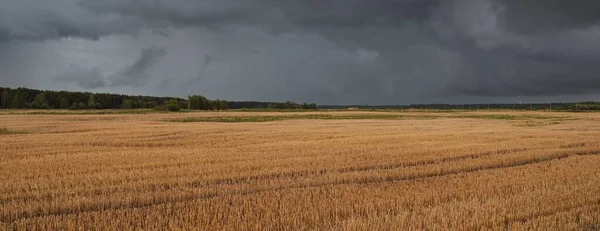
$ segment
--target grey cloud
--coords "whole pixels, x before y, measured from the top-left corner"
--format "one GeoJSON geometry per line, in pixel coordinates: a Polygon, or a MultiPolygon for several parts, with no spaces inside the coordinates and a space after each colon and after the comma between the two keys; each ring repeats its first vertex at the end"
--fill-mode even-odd
{"type": "Polygon", "coordinates": [[[110,77],[111,81],[111,86],[120,86],[127,85],[135,87],[141,87],[146,85],[150,76],[149,71],[150,73],[151,68],[157,64],[160,60],[162,58],[167,55],[166,48],[150,47],[142,50],[139,58],[134,63],[123,70],[115,74],[110,77]]]}
{"type": "Polygon", "coordinates": [[[309,28],[337,29],[346,27],[353,28],[360,28],[384,26],[401,26],[407,21],[422,21],[428,19],[430,14],[431,9],[435,7],[439,4],[440,0],[384,0],[376,1],[354,0],[341,0],[319,1],[314,0],[302,1],[277,1],[273,0],[268,4],[274,6],[281,10],[286,19],[293,24],[297,24],[309,28]]]}
{"type": "Polygon", "coordinates": [[[139,28],[143,27],[145,23],[143,19],[128,17],[109,15],[103,15],[93,14],[80,7],[76,4],[76,0],[52,0],[48,1],[28,0],[21,0],[17,1],[0,1],[0,41],[9,41],[20,40],[39,41],[69,37],[77,37],[96,40],[103,36],[113,34],[134,34],[139,28]]]}
{"type": "Polygon", "coordinates": [[[209,55],[204,55],[203,62],[201,66],[200,72],[197,76],[190,79],[185,82],[182,83],[182,85],[190,85],[200,81],[203,79],[209,70],[210,65],[214,62],[214,60],[213,56],[209,55]]]}
{"type": "Polygon", "coordinates": [[[593,16],[588,14],[587,6],[579,1],[571,5],[570,9],[563,11],[558,7],[561,3],[548,0],[549,6],[540,1],[493,1],[464,1],[449,2],[438,9],[434,18],[440,27],[434,27],[441,36],[442,44],[460,54],[461,66],[457,75],[449,75],[448,86],[439,94],[444,95],[511,96],[521,93],[529,95],[585,94],[600,91],[600,79],[594,78],[600,71],[593,62],[600,54],[595,47],[600,46],[600,40],[589,40],[594,38],[600,38],[600,33],[593,33],[594,27],[584,27],[596,22],[600,15],[593,16]],[[530,17],[527,12],[536,15],[547,15],[560,14],[570,20],[553,18],[548,21],[544,18],[530,17]],[[556,19],[566,24],[543,24],[556,19]],[[579,33],[587,33],[583,40],[577,38],[579,33]],[[513,23],[516,17],[524,24],[513,23]],[[524,28],[540,32],[525,32],[524,28]],[[523,13],[523,8],[529,9],[523,13]],[[573,44],[577,40],[581,41],[573,44]]]}
{"type": "Polygon", "coordinates": [[[251,1],[231,1],[209,0],[200,1],[178,0],[161,1],[149,0],[54,0],[48,1],[25,0],[21,1],[8,1],[0,3],[0,12],[6,19],[0,25],[0,40],[36,40],[55,39],[63,37],[80,37],[93,39],[112,34],[134,34],[144,27],[154,28],[159,33],[166,35],[164,28],[175,27],[202,26],[216,28],[225,24],[245,24],[249,25],[264,24],[272,31],[282,30],[286,31],[298,26],[313,27],[362,27],[374,24],[400,23],[404,20],[422,20],[428,17],[429,8],[437,4],[438,0],[384,0],[375,2],[360,0],[313,1],[315,0],[297,1],[257,0],[251,1]]]}
{"type": "Polygon", "coordinates": [[[505,8],[506,15],[505,18],[507,26],[512,30],[518,33],[526,34],[567,30],[575,28],[583,28],[595,25],[600,21],[600,16],[597,12],[600,7],[600,1],[578,0],[568,1],[556,0],[534,1],[505,0],[501,2],[505,8]]]}
{"type": "Polygon", "coordinates": [[[160,28],[156,28],[152,30],[154,31],[153,32],[160,35],[167,37],[169,36],[170,32],[168,29],[160,28]]]}
{"type": "Polygon", "coordinates": [[[55,76],[54,80],[61,82],[72,82],[76,84],[84,89],[92,89],[104,87],[106,84],[103,78],[104,78],[99,68],[86,69],[74,64],[72,64],[60,73],[55,76]]]}
{"type": "Polygon", "coordinates": [[[161,48],[145,48],[139,59],[130,66],[108,77],[111,87],[125,86],[148,87],[148,82],[168,93],[179,94],[184,90],[191,93],[199,89],[223,98],[233,97],[278,100],[294,99],[338,103],[389,103],[418,102],[462,96],[475,98],[512,96],[518,94],[550,97],[561,94],[585,96],[600,91],[600,69],[596,67],[600,56],[600,2],[585,0],[551,0],[543,1],[503,0],[295,0],[242,0],[234,1],[212,0],[197,1],[185,0],[23,0],[0,2],[0,41],[41,41],[72,37],[100,40],[108,36],[136,35],[142,30],[150,30],[154,35],[139,35],[136,41],[155,41],[161,48]],[[158,80],[151,79],[150,71],[162,58],[168,65],[161,63],[158,80]],[[197,48],[197,55],[186,52],[188,47],[197,48]],[[219,57],[220,68],[216,68],[213,57],[219,57]],[[181,72],[185,65],[192,66],[181,72]],[[211,56],[203,56],[207,51],[211,56]]]}

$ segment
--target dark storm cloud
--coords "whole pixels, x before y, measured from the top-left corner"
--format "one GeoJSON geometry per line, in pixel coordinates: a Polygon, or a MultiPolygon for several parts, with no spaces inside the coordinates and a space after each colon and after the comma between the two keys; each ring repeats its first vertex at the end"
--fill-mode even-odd
{"type": "Polygon", "coordinates": [[[145,22],[139,18],[129,18],[113,16],[108,15],[104,16],[91,14],[80,7],[76,5],[77,0],[52,0],[48,1],[30,0],[4,0],[0,2],[0,41],[13,41],[18,40],[39,41],[69,37],[78,37],[96,40],[102,36],[118,33],[122,34],[135,33],[135,30],[143,26],[145,22]]]}
{"type": "Polygon", "coordinates": [[[476,5],[471,1],[447,2],[445,7],[440,7],[437,16],[443,15],[435,22],[443,28],[437,30],[442,46],[447,47],[460,54],[460,70],[454,75],[449,76],[450,80],[448,85],[440,94],[445,95],[515,96],[521,93],[525,95],[545,95],[597,93],[600,89],[600,78],[595,77],[600,73],[600,69],[594,60],[600,57],[597,47],[600,43],[600,34],[597,25],[600,15],[590,11],[589,7],[598,9],[600,4],[590,1],[554,1],[507,1],[478,1],[476,5]]]}
{"type": "Polygon", "coordinates": [[[164,88],[168,87],[175,78],[171,78],[173,77],[162,80],[160,84],[158,85],[162,88],[164,88]]]}
{"type": "Polygon", "coordinates": [[[115,74],[110,77],[111,81],[111,86],[119,86],[126,85],[134,87],[141,87],[146,85],[150,76],[149,73],[152,67],[156,65],[163,57],[167,55],[165,48],[151,47],[142,50],[140,56],[135,63],[121,71],[115,74]]]}
{"type": "Polygon", "coordinates": [[[35,40],[54,39],[62,37],[79,37],[95,39],[101,36],[113,34],[134,33],[142,27],[154,28],[159,33],[166,35],[164,28],[173,27],[200,26],[217,27],[224,24],[266,24],[267,29],[291,30],[299,26],[315,28],[365,27],[382,23],[396,25],[402,24],[406,20],[415,20],[419,21],[427,19],[433,7],[437,5],[438,0],[386,0],[376,1],[354,0],[342,0],[320,1],[315,0],[293,1],[265,0],[237,1],[205,0],[201,1],[179,0],[160,1],[150,0],[55,0],[49,1],[24,0],[20,1],[6,1],[0,4],[4,10],[0,10],[6,20],[0,24],[0,37],[4,40],[35,40]]]}
{"type": "MultiPolygon", "coordinates": [[[[148,83],[149,73],[154,66],[167,54],[165,48],[151,47],[142,49],[140,57],[132,64],[113,74],[107,77],[103,75],[101,70],[97,67],[87,69],[75,64],[70,65],[55,76],[53,80],[59,82],[72,82],[84,89],[92,89],[101,88],[107,86],[105,78],[109,79],[111,82],[110,86],[125,86],[140,87],[144,86],[148,83]]],[[[160,84],[167,85],[170,79],[166,79],[160,84]]]]}
{"type": "MultiPolygon", "coordinates": [[[[224,69],[216,70],[213,77],[205,73],[212,61],[196,55],[196,73],[180,76],[177,68],[163,70],[168,76],[161,77],[154,85],[164,89],[184,87],[174,81],[192,85],[228,86],[232,92],[246,91],[252,81],[260,81],[248,97],[288,97],[340,103],[366,102],[395,103],[400,99],[404,101],[426,101],[437,97],[458,96],[513,96],[518,94],[540,96],[593,94],[600,91],[600,71],[597,61],[600,56],[600,2],[587,0],[548,0],[544,1],[498,0],[244,0],[233,1],[213,0],[56,0],[50,1],[30,0],[0,1],[0,41],[41,41],[69,37],[79,37],[94,40],[110,35],[135,35],[145,28],[167,39],[177,37],[178,30],[189,28],[205,28],[209,36],[224,40],[198,46],[209,47],[216,57],[223,57],[224,69]],[[287,88],[278,93],[273,88],[287,88]],[[241,81],[236,85],[226,81],[241,81]]],[[[144,87],[151,79],[152,69],[166,54],[165,49],[147,48],[134,64],[108,78],[113,86],[144,87]]],[[[65,78],[84,87],[95,86],[89,73],[82,71],[82,80],[65,78]]],[[[177,58],[180,53],[170,50],[170,57],[177,58]]],[[[199,39],[192,36],[184,41],[199,39]]],[[[184,56],[177,61],[187,61],[184,56]]]]}
{"type": "Polygon", "coordinates": [[[269,5],[276,7],[284,12],[284,17],[293,24],[315,28],[321,28],[338,29],[346,27],[355,28],[360,28],[385,25],[398,26],[407,21],[422,21],[428,19],[432,11],[438,4],[439,0],[384,0],[376,1],[354,0],[336,0],[324,1],[311,0],[307,1],[270,1],[269,5]]]}
{"type": "Polygon", "coordinates": [[[529,1],[506,0],[502,2],[506,10],[506,22],[508,27],[517,32],[526,34],[544,31],[566,30],[574,28],[584,28],[588,26],[592,26],[598,23],[600,18],[598,11],[600,8],[600,1],[580,0],[569,1],[559,0],[529,1]]]}
{"type": "Polygon", "coordinates": [[[54,79],[55,81],[64,82],[72,82],[76,84],[84,89],[93,89],[97,88],[104,87],[106,84],[103,78],[104,78],[99,68],[86,69],[74,64],[72,64],[67,68],[57,75],[54,79]]]}
{"type": "Polygon", "coordinates": [[[185,85],[189,85],[202,80],[207,73],[208,70],[210,66],[214,61],[214,58],[210,55],[204,55],[203,64],[202,62],[200,73],[196,76],[190,79],[183,83],[181,84],[185,85]]]}

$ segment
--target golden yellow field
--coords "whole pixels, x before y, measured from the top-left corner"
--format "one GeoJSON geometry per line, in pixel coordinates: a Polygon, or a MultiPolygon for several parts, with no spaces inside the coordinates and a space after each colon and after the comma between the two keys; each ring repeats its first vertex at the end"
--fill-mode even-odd
{"type": "Polygon", "coordinates": [[[540,112],[294,112],[203,112],[138,114],[71,115],[67,114],[39,115],[8,111],[0,114],[0,160],[0,229],[123,230],[135,229],[154,230],[176,229],[191,230],[453,230],[506,229],[565,230],[600,229],[600,114],[540,112]]]}

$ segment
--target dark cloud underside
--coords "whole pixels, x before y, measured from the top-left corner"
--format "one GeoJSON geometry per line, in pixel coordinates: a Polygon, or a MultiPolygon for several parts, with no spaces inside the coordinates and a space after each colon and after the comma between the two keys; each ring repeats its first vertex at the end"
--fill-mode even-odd
{"type": "MultiPolygon", "coordinates": [[[[139,58],[112,67],[110,72],[96,65],[93,60],[84,66],[73,64],[56,68],[54,82],[73,83],[83,89],[120,89],[127,87],[142,89],[150,95],[159,90],[162,94],[205,93],[224,98],[239,98],[285,100],[290,99],[337,103],[390,103],[423,102],[451,97],[469,97],[473,100],[483,97],[511,97],[520,94],[544,98],[565,95],[586,97],[600,93],[600,2],[589,0],[547,0],[543,1],[503,0],[262,0],[168,0],[2,0],[0,4],[0,47],[41,43],[75,37],[101,44],[107,43],[105,38],[112,37],[125,41],[126,35],[143,44],[135,44],[139,58]]],[[[0,76],[10,76],[19,69],[2,67],[12,65],[8,58],[25,49],[5,49],[0,56],[0,76]]],[[[0,83],[13,84],[9,77],[0,77],[0,83]]],[[[29,62],[24,68],[43,64],[29,62]]]]}
{"type": "Polygon", "coordinates": [[[73,82],[84,89],[93,89],[103,87],[106,85],[101,72],[98,68],[86,69],[76,65],[72,63],[69,67],[65,69],[54,78],[55,81],[66,82],[73,82]]]}
{"type": "Polygon", "coordinates": [[[147,84],[149,76],[149,72],[153,66],[155,66],[160,60],[162,58],[167,55],[165,48],[150,47],[142,50],[139,59],[134,63],[132,65],[110,77],[112,82],[111,86],[116,86],[127,85],[135,87],[139,87],[144,86],[147,84]]]}

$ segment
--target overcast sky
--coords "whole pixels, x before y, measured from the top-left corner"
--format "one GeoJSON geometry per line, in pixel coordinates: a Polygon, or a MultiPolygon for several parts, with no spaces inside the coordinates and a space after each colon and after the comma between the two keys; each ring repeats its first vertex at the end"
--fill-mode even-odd
{"type": "Polygon", "coordinates": [[[202,94],[212,99],[314,102],[321,104],[373,104],[515,102],[520,93],[525,101],[546,102],[551,101],[600,100],[600,1],[594,0],[0,0],[0,85],[12,87],[24,86],[32,88],[184,97],[190,94],[202,94]]]}

